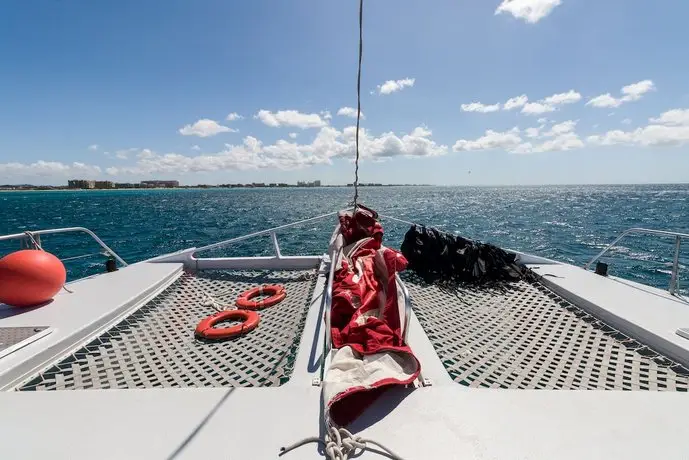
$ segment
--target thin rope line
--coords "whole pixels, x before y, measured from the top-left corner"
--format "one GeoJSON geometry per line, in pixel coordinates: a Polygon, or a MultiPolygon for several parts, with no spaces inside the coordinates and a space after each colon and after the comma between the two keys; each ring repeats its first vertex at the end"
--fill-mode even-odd
{"type": "Polygon", "coordinates": [[[379,216],[385,219],[388,219],[413,226],[414,225],[420,226],[420,224],[417,224],[413,222],[397,218],[379,213],[379,216]]]}
{"type": "Polygon", "coordinates": [[[359,145],[360,117],[361,113],[361,76],[363,47],[363,0],[360,0],[359,5],[359,42],[358,63],[357,86],[357,110],[356,133],[356,149],[355,170],[354,193],[354,211],[356,212],[359,197],[358,193],[359,179],[359,156],[360,158],[359,145]]]}
{"type": "Polygon", "coordinates": [[[59,259],[63,262],[80,259],[94,256],[101,255],[102,257],[103,253],[101,252],[95,252],[97,253],[93,253],[76,256],[59,259]]]}

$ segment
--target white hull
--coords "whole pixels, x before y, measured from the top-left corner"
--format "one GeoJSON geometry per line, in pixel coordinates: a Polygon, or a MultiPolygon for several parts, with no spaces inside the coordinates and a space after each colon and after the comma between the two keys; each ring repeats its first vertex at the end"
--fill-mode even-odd
{"type": "MultiPolygon", "coordinates": [[[[104,459],[223,458],[250,459],[277,458],[280,448],[309,436],[323,436],[323,409],[319,384],[329,360],[322,358],[326,337],[323,316],[329,300],[330,256],[282,257],[276,240],[276,257],[196,259],[194,249],[126,266],[119,271],[72,282],[51,304],[19,314],[12,308],[0,306],[0,328],[48,326],[42,336],[0,356],[0,458],[65,458],[104,459]],[[15,391],[56,363],[88,344],[157,297],[183,275],[183,269],[242,269],[313,270],[313,293],[305,306],[303,328],[288,381],[275,387],[232,387],[142,388],[45,391],[15,391]]],[[[682,391],[619,391],[560,389],[481,389],[456,383],[418,317],[412,312],[408,319],[408,342],[421,364],[422,374],[416,387],[389,391],[352,425],[353,432],[386,445],[405,459],[533,459],[688,458],[689,426],[681,415],[689,410],[689,397],[682,391]]],[[[519,258],[542,277],[541,283],[565,300],[685,367],[689,367],[689,341],[675,332],[689,326],[689,303],[664,291],[612,277],[602,277],[577,267],[523,254],[519,258]]],[[[285,454],[286,459],[324,458],[314,443],[285,454]]],[[[378,458],[377,453],[365,452],[361,458],[378,458]]]]}

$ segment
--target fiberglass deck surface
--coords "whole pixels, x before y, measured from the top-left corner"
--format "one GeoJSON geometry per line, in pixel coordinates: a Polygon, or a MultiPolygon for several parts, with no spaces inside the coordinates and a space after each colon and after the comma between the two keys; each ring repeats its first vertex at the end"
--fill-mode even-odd
{"type": "Polygon", "coordinates": [[[113,327],[80,349],[43,371],[20,387],[21,391],[112,388],[195,387],[221,387],[279,386],[289,380],[316,280],[315,270],[270,272],[256,271],[217,271],[201,272],[195,275],[184,274],[160,294],[113,327]],[[212,342],[194,338],[194,330],[200,320],[215,312],[214,308],[202,305],[205,294],[228,292],[217,300],[233,304],[235,299],[246,290],[262,284],[283,284],[288,296],[280,304],[259,311],[261,318],[258,328],[245,335],[232,339],[212,342]]]}
{"type": "Polygon", "coordinates": [[[425,283],[413,275],[407,275],[406,280],[416,316],[448,373],[455,382],[471,387],[526,389],[594,389],[687,391],[689,387],[689,370],[616,330],[550,291],[541,284],[522,281],[503,291],[469,287],[451,291],[425,283]]]}

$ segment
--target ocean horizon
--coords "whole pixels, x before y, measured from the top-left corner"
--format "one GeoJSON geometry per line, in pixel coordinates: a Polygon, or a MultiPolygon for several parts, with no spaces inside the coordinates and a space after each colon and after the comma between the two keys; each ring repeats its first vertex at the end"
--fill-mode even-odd
{"type": "MultiPolygon", "coordinates": [[[[430,186],[362,187],[360,193],[363,203],[386,215],[434,227],[440,230],[577,265],[583,265],[628,227],[642,227],[689,232],[689,184],[622,184],[584,185],[430,186]]],[[[15,191],[0,195],[0,235],[47,228],[82,226],[92,230],[129,263],[190,247],[197,247],[345,208],[352,199],[352,187],[295,187],[217,188],[15,191]]],[[[668,238],[632,236],[623,241],[603,259],[610,264],[610,273],[661,288],[667,288],[673,253],[673,241],[668,238]]],[[[278,233],[283,254],[323,254],[335,223],[332,217],[278,233]]],[[[51,235],[43,238],[45,248],[63,259],[98,252],[99,247],[86,236],[51,235]]],[[[212,254],[238,256],[273,254],[269,237],[245,241],[212,254]]],[[[102,272],[104,257],[95,256],[66,262],[70,280],[102,272]]],[[[409,226],[383,218],[386,245],[398,249],[409,226]]],[[[680,289],[685,293],[689,262],[685,251],[680,257],[680,289]]],[[[18,248],[17,243],[2,242],[1,255],[18,248]]]]}

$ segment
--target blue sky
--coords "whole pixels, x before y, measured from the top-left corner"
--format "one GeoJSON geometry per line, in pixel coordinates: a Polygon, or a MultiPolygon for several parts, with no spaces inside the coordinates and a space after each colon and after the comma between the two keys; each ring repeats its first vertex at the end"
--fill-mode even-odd
{"type": "MultiPolygon", "coordinates": [[[[326,183],[339,184],[353,181],[353,130],[356,101],[357,0],[234,1],[188,0],[102,2],[31,0],[0,3],[0,183],[64,184],[68,178],[96,178],[126,181],[177,179],[184,183],[270,182],[320,179],[326,183]]],[[[407,0],[365,0],[362,100],[362,182],[458,184],[629,183],[689,181],[689,69],[684,38],[689,2],[674,0],[652,3],[640,0],[438,0],[430,3],[407,0]]]]}

